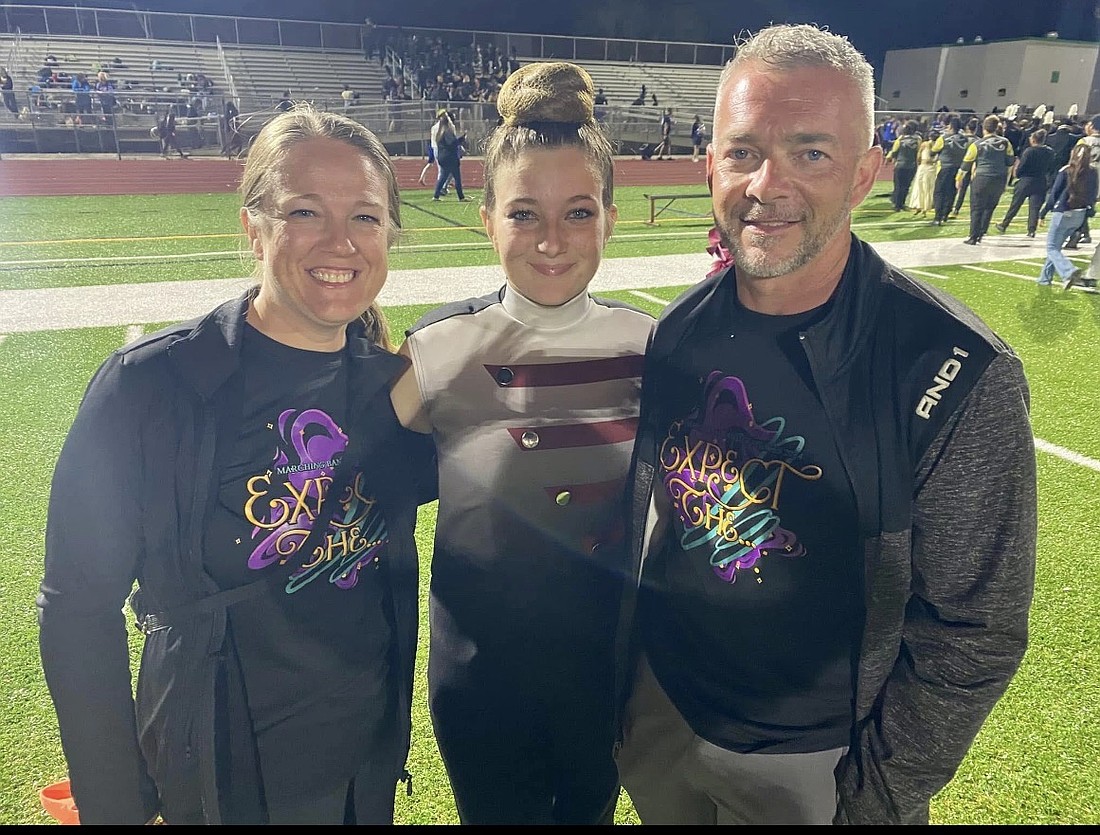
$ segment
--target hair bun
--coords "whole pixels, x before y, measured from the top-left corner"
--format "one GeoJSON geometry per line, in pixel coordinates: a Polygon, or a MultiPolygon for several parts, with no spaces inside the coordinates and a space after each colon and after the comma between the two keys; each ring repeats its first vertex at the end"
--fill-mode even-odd
{"type": "Polygon", "coordinates": [[[594,119],[594,86],[590,74],[580,66],[567,62],[537,62],[524,65],[507,77],[498,94],[497,109],[505,125],[513,126],[539,122],[552,122],[582,124],[594,119]]]}

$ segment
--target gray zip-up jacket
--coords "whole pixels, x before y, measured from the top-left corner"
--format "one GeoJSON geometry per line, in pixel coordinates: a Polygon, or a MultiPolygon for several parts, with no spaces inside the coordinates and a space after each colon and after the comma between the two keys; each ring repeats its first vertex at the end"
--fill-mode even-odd
{"type": "MultiPolygon", "coordinates": [[[[799,336],[857,502],[861,546],[865,563],[865,619],[859,655],[849,752],[838,763],[836,824],[926,823],[930,799],[951,780],[987,716],[1006,690],[1025,653],[1034,580],[1036,541],[1036,481],[1034,444],[1029,419],[1029,394],[1020,359],[970,310],[954,298],[890,266],[853,235],[848,265],[829,314],[799,336]]],[[[663,312],[647,350],[639,430],[631,468],[629,545],[635,582],[641,583],[652,529],[651,501],[662,430],[654,418],[665,363],[692,336],[720,326],[727,295],[736,291],[733,268],[697,284],[663,312]]],[[[624,598],[619,631],[616,682],[620,710],[625,703],[637,653],[636,584],[624,598]]]]}

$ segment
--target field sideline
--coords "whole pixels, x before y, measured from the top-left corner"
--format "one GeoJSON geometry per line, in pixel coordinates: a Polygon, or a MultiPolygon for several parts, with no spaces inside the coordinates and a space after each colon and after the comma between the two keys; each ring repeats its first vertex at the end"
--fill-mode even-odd
{"type": "MultiPolygon", "coordinates": [[[[880,192],[856,209],[854,227],[892,262],[957,296],[978,311],[1020,354],[1030,381],[1040,480],[1039,562],[1030,651],[1008,693],[994,711],[953,781],[932,801],[933,823],[1100,824],[1100,621],[1096,603],[1100,579],[1100,513],[1100,441],[1095,414],[1100,400],[1100,294],[1034,286],[1043,258],[1041,242],[1024,238],[1019,217],[1007,236],[989,236],[980,248],[963,246],[965,216],[943,230],[889,211],[880,192]]],[[[41,573],[43,527],[50,472],[87,380],[109,351],[161,325],[201,312],[245,286],[231,193],[180,196],[0,198],[7,222],[0,231],[0,371],[6,402],[0,430],[10,461],[0,488],[0,535],[9,547],[0,580],[0,616],[4,620],[2,685],[4,720],[0,725],[0,824],[50,823],[37,801],[37,789],[65,775],[55,722],[39,666],[34,596],[41,573]]],[[[476,204],[431,203],[429,193],[406,193],[405,229],[382,300],[396,337],[423,312],[441,301],[491,291],[501,276],[476,222],[476,204]]],[[[656,312],[707,269],[705,208],[688,205],[656,225],[648,225],[647,185],[616,189],[622,221],[592,289],[656,312]]],[[[424,705],[424,651],[418,659],[413,751],[414,796],[396,795],[399,824],[458,823],[424,705]]],[[[422,587],[426,592],[434,506],[421,512],[422,587]]],[[[616,823],[638,822],[624,794],[616,823]]],[[[1083,246],[1074,259],[1084,265],[1092,250],[1083,246]]]]}

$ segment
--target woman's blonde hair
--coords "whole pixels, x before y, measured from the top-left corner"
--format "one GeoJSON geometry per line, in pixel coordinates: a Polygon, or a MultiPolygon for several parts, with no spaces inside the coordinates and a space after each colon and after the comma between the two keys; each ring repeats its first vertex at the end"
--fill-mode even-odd
{"type": "MultiPolygon", "coordinates": [[[[342,115],[316,109],[307,103],[299,103],[289,110],[278,114],[265,124],[252,142],[244,168],[239,189],[242,206],[252,216],[265,214],[266,204],[276,184],[288,151],[296,144],[309,139],[326,138],[344,142],[359,151],[383,177],[387,186],[389,223],[388,242],[391,247],[395,243],[401,230],[400,197],[396,173],[391,159],[382,142],[368,129],[358,122],[342,115]]],[[[376,300],[361,316],[368,339],[386,350],[393,350],[388,324],[376,300]]]]}

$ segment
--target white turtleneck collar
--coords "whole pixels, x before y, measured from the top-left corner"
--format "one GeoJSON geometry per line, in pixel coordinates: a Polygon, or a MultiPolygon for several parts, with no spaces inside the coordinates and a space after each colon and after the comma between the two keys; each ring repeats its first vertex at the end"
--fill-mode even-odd
{"type": "Polygon", "coordinates": [[[528,299],[508,283],[505,288],[502,303],[504,310],[521,324],[541,330],[557,330],[572,327],[585,318],[592,306],[592,300],[586,289],[570,300],[560,306],[544,306],[528,299]]]}

